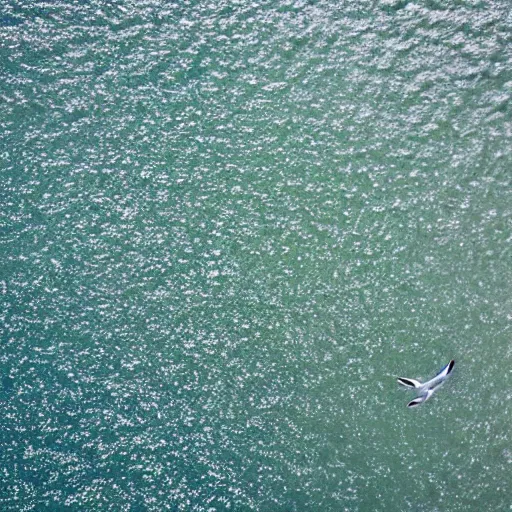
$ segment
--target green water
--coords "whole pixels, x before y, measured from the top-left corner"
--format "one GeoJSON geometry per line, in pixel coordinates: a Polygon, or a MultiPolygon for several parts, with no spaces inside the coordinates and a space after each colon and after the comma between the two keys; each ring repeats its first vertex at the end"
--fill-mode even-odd
{"type": "Polygon", "coordinates": [[[241,1],[163,3],[156,0],[78,3],[0,0],[0,258],[0,407],[0,510],[5,511],[357,511],[499,511],[512,509],[512,328],[512,116],[512,14],[509,1],[241,1]],[[454,376],[432,399],[414,411],[405,406],[414,395],[399,389],[395,377],[429,378],[452,358],[456,360],[454,376]]]}

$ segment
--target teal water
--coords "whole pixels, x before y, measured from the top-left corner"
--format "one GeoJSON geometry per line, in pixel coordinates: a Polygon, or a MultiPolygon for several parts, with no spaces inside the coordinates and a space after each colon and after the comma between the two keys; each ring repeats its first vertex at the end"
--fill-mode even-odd
{"type": "Polygon", "coordinates": [[[116,511],[499,511],[512,509],[512,326],[512,116],[512,14],[509,1],[241,1],[163,3],[156,0],[76,3],[0,0],[1,333],[0,338],[0,510],[5,511],[111,510],[116,511]],[[451,359],[457,360],[453,378],[430,401],[413,411],[405,407],[413,395],[399,389],[395,377],[428,378],[451,359]]]}

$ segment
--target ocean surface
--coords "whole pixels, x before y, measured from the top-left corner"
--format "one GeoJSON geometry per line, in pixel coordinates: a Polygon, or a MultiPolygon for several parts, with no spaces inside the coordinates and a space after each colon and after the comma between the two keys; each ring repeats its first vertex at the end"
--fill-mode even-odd
{"type": "Polygon", "coordinates": [[[158,0],[72,1],[0,0],[0,511],[474,512],[512,510],[512,5],[509,0],[302,0],[162,1],[158,0]],[[415,395],[399,388],[395,377],[430,378],[452,358],[456,361],[454,375],[433,398],[413,411],[405,406],[415,395]]]}

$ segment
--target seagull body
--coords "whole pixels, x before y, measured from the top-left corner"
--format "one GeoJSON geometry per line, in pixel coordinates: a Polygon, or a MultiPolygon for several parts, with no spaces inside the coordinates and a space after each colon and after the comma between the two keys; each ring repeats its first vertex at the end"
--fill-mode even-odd
{"type": "Polygon", "coordinates": [[[409,408],[415,407],[428,400],[444,383],[452,371],[455,363],[452,359],[434,378],[424,383],[422,383],[416,380],[407,378],[397,378],[398,382],[409,389],[414,389],[419,393],[418,397],[411,401],[408,405],[409,408]]]}

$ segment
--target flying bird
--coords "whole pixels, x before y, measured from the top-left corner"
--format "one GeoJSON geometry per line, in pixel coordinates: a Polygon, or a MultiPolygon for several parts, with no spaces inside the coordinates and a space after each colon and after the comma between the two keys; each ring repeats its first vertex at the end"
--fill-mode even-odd
{"type": "Polygon", "coordinates": [[[428,400],[444,383],[454,368],[455,361],[451,360],[434,378],[424,383],[422,383],[416,380],[407,378],[397,378],[398,382],[407,388],[416,390],[418,392],[418,396],[407,404],[409,408],[415,407],[428,400]]]}

